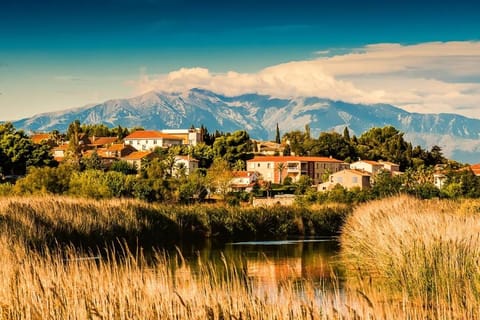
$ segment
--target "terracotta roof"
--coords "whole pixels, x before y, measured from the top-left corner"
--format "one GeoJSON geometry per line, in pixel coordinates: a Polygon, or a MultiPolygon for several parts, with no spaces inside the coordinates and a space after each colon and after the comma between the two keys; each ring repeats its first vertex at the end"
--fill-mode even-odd
{"type": "Polygon", "coordinates": [[[113,144],[107,147],[106,150],[109,151],[120,151],[124,149],[128,148],[130,147],[124,146],[126,145],[119,143],[121,144],[113,144]]]}
{"type": "Polygon", "coordinates": [[[116,142],[117,141],[117,137],[91,137],[90,140],[92,143],[90,144],[97,145],[101,145],[112,144],[116,142]]]}
{"type": "Polygon", "coordinates": [[[315,162],[328,162],[340,163],[344,162],[337,159],[328,157],[321,157],[299,156],[257,156],[252,159],[247,161],[248,162],[285,162],[292,161],[315,162]]]}
{"type": "Polygon", "coordinates": [[[372,165],[379,166],[383,166],[383,164],[376,161],[370,160],[360,160],[353,163],[355,163],[361,162],[366,163],[372,165]]]}
{"type": "Polygon", "coordinates": [[[347,172],[363,176],[370,176],[372,175],[368,172],[354,169],[345,169],[336,173],[347,172]]]}
{"type": "Polygon", "coordinates": [[[473,164],[475,165],[471,165],[470,168],[473,172],[475,175],[479,176],[480,174],[480,164],[473,164]]]}
{"type": "Polygon", "coordinates": [[[124,157],[121,159],[128,160],[138,160],[142,159],[147,156],[151,154],[152,154],[152,152],[146,151],[136,151],[138,152],[133,152],[125,157],[124,157]]]}
{"type": "Polygon", "coordinates": [[[252,171],[233,171],[233,176],[237,178],[247,178],[253,175],[255,173],[252,171]]]}
{"type": "Polygon", "coordinates": [[[144,139],[165,138],[175,140],[183,140],[183,139],[173,135],[164,133],[157,131],[153,131],[145,130],[143,131],[136,131],[126,137],[125,139],[144,139]]]}
{"type": "Polygon", "coordinates": [[[43,141],[46,141],[50,139],[50,134],[46,133],[42,133],[40,134],[35,134],[31,135],[30,139],[31,139],[33,143],[38,144],[39,144],[43,141]]]}

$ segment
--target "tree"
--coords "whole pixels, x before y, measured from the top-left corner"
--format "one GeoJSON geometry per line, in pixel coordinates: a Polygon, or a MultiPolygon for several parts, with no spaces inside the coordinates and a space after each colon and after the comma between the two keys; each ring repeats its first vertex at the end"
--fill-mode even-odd
{"type": "Polygon", "coordinates": [[[298,194],[305,194],[307,191],[311,186],[313,182],[311,178],[309,176],[305,175],[301,175],[296,183],[297,188],[295,193],[298,194]]]}
{"type": "Polygon", "coordinates": [[[280,132],[278,122],[276,125],[276,132],[275,141],[278,145],[279,144],[281,143],[280,132]]]}
{"type": "Polygon", "coordinates": [[[16,130],[11,123],[8,122],[0,125],[0,174],[9,175],[22,175],[26,173],[27,167],[32,165],[45,166],[54,166],[56,163],[48,151],[48,147],[45,145],[35,145],[27,135],[21,130],[16,130]]]}
{"type": "Polygon", "coordinates": [[[296,130],[284,134],[283,139],[286,140],[288,145],[289,145],[290,153],[294,153],[297,156],[302,156],[307,154],[308,149],[306,146],[309,142],[310,138],[309,137],[306,133],[296,130]]]}
{"type": "Polygon", "coordinates": [[[315,155],[328,156],[344,160],[348,158],[351,159],[355,158],[356,154],[354,147],[351,145],[350,141],[345,139],[343,136],[336,132],[322,132],[317,140],[312,143],[311,154],[315,155]]]}
{"type": "Polygon", "coordinates": [[[199,161],[199,167],[202,168],[208,168],[212,164],[214,156],[213,148],[210,146],[204,143],[199,143],[192,148],[190,149],[191,155],[194,158],[199,161]]]}
{"type": "Polygon", "coordinates": [[[82,129],[79,120],[74,120],[69,126],[67,132],[67,138],[69,141],[69,146],[68,150],[69,152],[68,156],[73,163],[80,165],[81,153],[82,148],[81,141],[81,137],[82,129]]]}
{"type": "Polygon", "coordinates": [[[224,159],[220,158],[216,158],[213,162],[212,166],[208,169],[207,174],[207,181],[211,188],[211,190],[221,194],[223,199],[225,200],[230,188],[231,182],[233,178],[233,174],[230,168],[229,162],[224,159]]]}
{"type": "Polygon", "coordinates": [[[131,164],[126,161],[122,160],[120,160],[112,163],[112,164],[110,167],[110,171],[113,171],[122,173],[126,175],[130,175],[138,173],[137,172],[136,168],[131,164]]]}
{"type": "Polygon", "coordinates": [[[96,151],[95,149],[88,157],[84,157],[80,160],[85,169],[88,170],[92,169],[95,170],[105,170],[105,166],[101,158],[96,151]]]}
{"type": "Polygon", "coordinates": [[[347,126],[344,128],[343,135],[344,140],[349,141],[350,141],[350,135],[348,127],[347,126]]]}
{"type": "Polygon", "coordinates": [[[247,132],[243,130],[239,130],[225,136],[217,137],[213,145],[213,152],[215,157],[219,157],[225,159],[232,167],[239,160],[244,161],[253,158],[252,145],[250,138],[247,132]]]}
{"type": "Polygon", "coordinates": [[[286,166],[286,164],[282,162],[281,162],[277,164],[277,169],[279,173],[279,184],[282,184],[282,179],[283,171],[285,170],[286,166]]]}

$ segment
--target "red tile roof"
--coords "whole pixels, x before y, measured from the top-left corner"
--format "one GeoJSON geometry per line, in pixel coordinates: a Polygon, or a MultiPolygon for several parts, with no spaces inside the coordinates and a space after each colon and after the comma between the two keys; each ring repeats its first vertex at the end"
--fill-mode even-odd
{"type": "Polygon", "coordinates": [[[39,144],[43,141],[46,141],[50,139],[50,134],[46,133],[43,133],[39,134],[33,134],[30,138],[34,144],[39,144]]]}
{"type": "Polygon", "coordinates": [[[92,145],[103,145],[112,144],[116,142],[117,141],[117,137],[91,137],[90,140],[92,145]]]}
{"type": "MultiPolygon", "coordinates": [[[[364,176],[370,176],[372,175],[368,172],[354,169],[346,169],[342,171],[347,172],[354,174],[364,176]]],[[[341,170],[340,172],[342,172],[341,170]]]]}
{"type": "Polygon", "coordinates": [[[475,165],[471,165],[470,168],[473,172],[475,175],[480,176],[480,164],[473,164],[475,165]]]}
{"type": "Polygon", "coordinates": [[[183,140],[182,138],[172,135],[164,133],[157,131],[143,130],[145,131],[136,131],[127,136],[125,139],[148,139],[163,138],[175,140],[183,140]]]}
{"type": "Polygon", "coordinates": [[[290,161],[311,162],[319,162],[342,163],[344,162],[337,159],[328,157],[321,157],[299,156],[257,156],[252,159],[247,161],[248,162],[286,162],[290,161]]]}
{"type": "Polygon", "coordinates": [[[136,151],[138,152],[133,152],[122,159],[127,160],[138,160],[142,159],[147,156],[148,156],[153,153],[152,152],[146,151],[136,151]]]}
{"type": "Polygon", "coordinates": [[[247,178],[253,175],[255,173],[252,171],[233,171],[233,176],[237,178],[247,178]]]}
{"type": "Polygon", "coordinates": [[[119,143],[121,144],[113,144],[107,147],[106,150],[109,151],[120,151],[124,149],[128,148],[130,147],[124,146],[126,145],[119,143]]]}

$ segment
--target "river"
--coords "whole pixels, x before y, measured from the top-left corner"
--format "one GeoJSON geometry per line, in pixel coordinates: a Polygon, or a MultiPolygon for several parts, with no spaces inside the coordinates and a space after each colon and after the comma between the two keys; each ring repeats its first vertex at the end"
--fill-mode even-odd
{"type": "MultiPolygon", "coordinates": [[[[339,246],[338,240],[331,239],[305,239],[274,241],[262,241],[215,243],[210,241],[180,244],[178,248],[185,260],[184,265],[193,271],[197,270],[200,263],[209,263],[213,265],[215,270],[223,270],[225,263],[234,264],[245,275],[256,284],[266,287],[277,286],[287,280],[293,282],[312,281],[322,287],[328,287],[341,278],[338,260],[339,246]]],[[[170,252],[170,256],[174,259],[179,259],[179,253],[175,250],[170,252]]]]}

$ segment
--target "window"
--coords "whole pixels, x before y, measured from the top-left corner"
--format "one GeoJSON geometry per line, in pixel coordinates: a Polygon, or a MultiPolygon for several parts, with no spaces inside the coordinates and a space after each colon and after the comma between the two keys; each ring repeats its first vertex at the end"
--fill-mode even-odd
{"type": "Polygon", "coordinates": [[[337,182],[341,184],[342,182],[343,184],[343,177],[337,177],[337,182]]]}
{"type": "Polygon", "coordinates": [[[260,167],[260,163],[259,162],[257,166],[260,167]]]}
{"type": "Polygon", "coordinates": [[[352,177],[352,183],[358,183],[358,177],[354,176],[356,177],[352,177]]]}
{"type": "Polygon", "coordinates": [[[137,145],[140,145],[140,140],[137,140],[137,145]]]}
{"type": "Polygon", "coordinates": [[[267,168],[270,169],[270,165],[272,164],[268,163],[267,164],[267,168]]]}
{"type": "Polygon", "coordinates": [[[153,140],[153,144],[157,144],[157,140],[153,140]]]}

